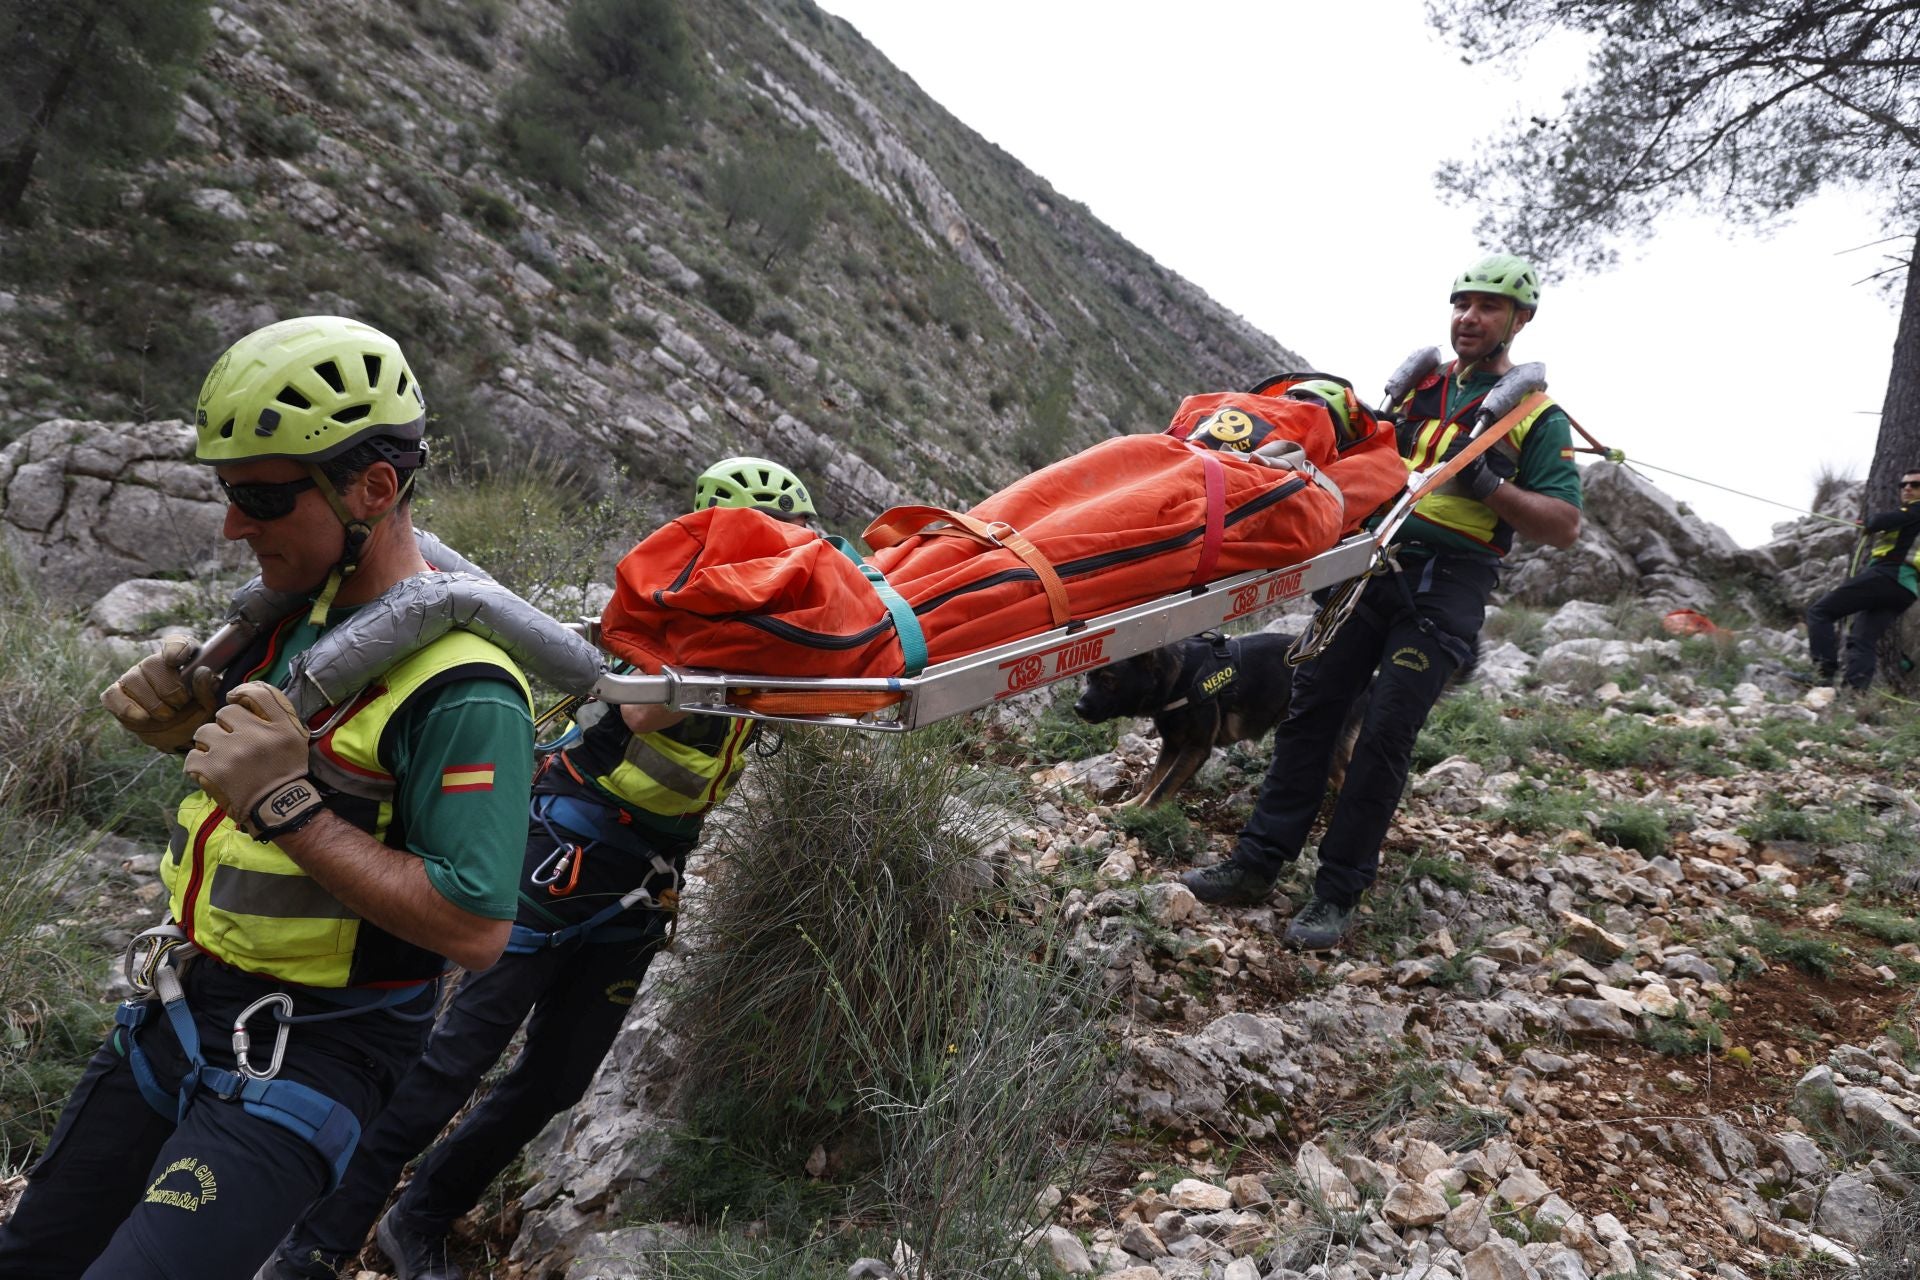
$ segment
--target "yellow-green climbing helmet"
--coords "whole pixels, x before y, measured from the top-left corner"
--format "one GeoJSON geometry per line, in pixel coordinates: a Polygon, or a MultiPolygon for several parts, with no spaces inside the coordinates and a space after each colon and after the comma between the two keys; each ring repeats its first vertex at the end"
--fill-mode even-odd
{"type": "Polygon", "coordinates": [[[696,479],[695,510],[713,507],[755,507],[779,517],[814,516],[816,511],[806,487],[792,471],[777,463],[762,458],[742,456],[725,459],[712,465],[696,479]]]}
{"type": "Polygon", "coordinates": [[[369,325],[339,316],[307,316],[273,323],[240,339],[216,362],[203,384],[196,410],[196,459],[214,465],[284,457],[318,464],[370,438],[383,437],[410,444],[420,441],[425,421],[424,397],[396,341],[369,325]]]}
{"type": "Polygon", "coordinates": [[[1347,386],[1331,378],[1317,378],[1303,381],[1295,384],[1282,393],[1284,398],[1323,403],[1330,412],[1338,439],[1344,442],[1350,439],[1353,433],[1351,417],[1351,392],[1347,386]]]}
{"type": "Polygon", "coordinates": [[[1532,265],[1524,259],[1511,254],[1495,254],[1483,258],[1466,269],[1453,283],[1450,302],[1464,293],[1481,293],[1507,297],[1528,310],[1537,311],[1539,305],[1540,285],[1538,273],[1532,265]]]}

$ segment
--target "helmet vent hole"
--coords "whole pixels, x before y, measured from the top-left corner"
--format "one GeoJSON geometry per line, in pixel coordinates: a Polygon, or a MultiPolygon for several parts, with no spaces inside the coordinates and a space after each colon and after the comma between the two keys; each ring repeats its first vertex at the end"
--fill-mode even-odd
{"type": "Polygon", "coordinates": [[[235,425],[235,419],[229,417],[219,428],[217,433],[221,439],[231,439],[235,425]]]}
{"type": "Polygon", "coordinates": [[[371,405],[363,403],[342,409],[332,415],[332,421],[344,425],[359,421],[367,417],[371,411],[371,405]]]}
{"type": "Polygon", "coordinates": [[[288,385],[282,388],[276,398],[279,403],[295,409],[307,409],[311,407],[311,401],[295,387],[288,385]]]}
{"type": "Polygon", "coordinates": [[[407,393],[409,385],[409,378],[404,370],[400,375],[394,393],[397,396],[402,396],[407,393]]]}
{"type": "Polygon", "coordinates": [[[344,394],[346,389],[341,371],[335,361],[329,360],[316,366],[314,372],[324,380],[336,394],[344,394]]]}
{"type": "Polygon", "coordinates": [[[367,384],[370,388],[378,388],[383,364],[380,356],[368,354],[363,356],[363,361],[366,374],[367,384]]]}

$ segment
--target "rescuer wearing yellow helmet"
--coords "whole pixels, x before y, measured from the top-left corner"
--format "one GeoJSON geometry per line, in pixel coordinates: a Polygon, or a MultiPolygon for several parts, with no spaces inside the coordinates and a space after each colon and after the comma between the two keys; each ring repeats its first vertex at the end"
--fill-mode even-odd
{"type": "Polygon", "coordinates": [[[531,716],[526,678],[500,648],[468,631],[453,631],[401,655],[374,686],[304,723],[276,682],[331,626],[428,569],[415,543],[407,500],[424,452],[425,397],[397,343],[374,328],[344,317],[314,316],[277,322],[240,339],[211,369],[196,405],[196,460],[212,467],[228,504],[223,533],[253,550],[264,585],[298,604],[221,671],[188,670],[194,646],[177,640],[135,666],[102,694],[108,712],[154,747],[180,753],[195,790],[179,807],[176,835],[161,865],[171,921],[136,940],[128,975],[148,995],[123,1004],[0,1237],[0,1274],[246,1279],[307,1205],[337,1183],[365,1126],[421,1051],[444,968],[487,969],[508,943],[532,769],[531,716]]]}
{"type": "MultiPolygon", "coordinates": [[[[1230,860],[1187,873],[1183,880],[1201,901],[1223,904],[1259,903],[1271,894],[1281,869],[1299,856],[1324,800],[1336,742],[1356,702],[1371,689],[1364,720],[1321,843],[1312,896],[1286,926],[1286,945],[1315,952],[1337,946],[1352,925],[1360,897],[1377,876],[1380,849],[1401,796],[1419,730],[1452,675],[1472,662],[1489,595],[1515,532],[1556,547],[1570,546],[1580,531],[1581,490],[1566,413],[1547,399],[1439,491],[1421,500],[1395,537],[1397,568],[1368,580],[1357,609],[1322,653],[1297,668],[1289,711],[1276,730],[1273,764],[1230,860]]],[[[1454,278],[1450,295],[1453,362],[1429,370],[1398,403],[1400,446],[1409,470],[1428,470],[1466,445],[1479,403],[1512,366],[1509,347],[1539,311],[1539,274],[1522,258],[1498,253],[1481,259],[1454,278]]]]}
{"type": "MultiPolygon", "coordinates": [[[[592,704],[578,715],[579,727],[553,745],[537,776],[520,885],[521,907],[505,956],[487,972],[467,976],[442,1015],[418,1064],[402,1080],[391,1103],[365,1137],[341,1187],[312,1207],[258,1273],[257,1280],[330,1280],[359,1250],[369,1231],[400,1274],[414,1280],[457,1280],[462,1270],[447,1256],[446,1235],[536,1133],[583,1095],[610,1047],[674,918],[683,867],[710,810],[727,797],[744,768],[759,725],[750,719],[692,715],[658,706],[592,704]],[[500,1058],[524,1020],[524,1046],[487,1096],[426,1154],[392,1208],[380,1214],[404,1167],[429,1146],[500,1058]]],[[[716,463],[695,480],[694,506],[752,507],[790,523],[808,523],[816,511],[804,484],[788,468],[762,458],[735,457],[716,463]]]]}

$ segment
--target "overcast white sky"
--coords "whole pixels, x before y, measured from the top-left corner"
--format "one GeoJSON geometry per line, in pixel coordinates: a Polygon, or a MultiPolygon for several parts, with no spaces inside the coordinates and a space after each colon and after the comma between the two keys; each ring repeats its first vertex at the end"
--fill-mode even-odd
{"type": "MultiPolygon", "coordinates": [[[[1513,67],[1469,67],[1429,29],[1420,0],[1186,0],[974,0],[966,6],[899,0],[819,0],[854,26],[939,103],[1143,249],[1322,369],[1348,377],[1370,399],[1409,350],[1445,342],[1449,281],[1480,252],[1471,211],[1442,203],[1431,178],[1436,166],[1498,131],[1517,106],[1548,111],[1583,65],[1578,47],[1562,44],[1513,67]]],[[[1871,458],[1895,331],[1897,300],[1857,281],[1886,265],[1893,244],[1847,253],[1882,236],[1869,195],[1827,192],[1770,235],[1747,232],[1702,214],[1674,220],[1605,275],[1567,278],[1547,288],[1539,317],[1515,345],[1516,359],[1546,361],[1553,394],[1597,438],[1639,460],[1803,506],[1821,468],[1864,476],[1871,458]]],[[[1793,513],[1650,471],[1651,478],[1749,546],[1793,513]]]]}

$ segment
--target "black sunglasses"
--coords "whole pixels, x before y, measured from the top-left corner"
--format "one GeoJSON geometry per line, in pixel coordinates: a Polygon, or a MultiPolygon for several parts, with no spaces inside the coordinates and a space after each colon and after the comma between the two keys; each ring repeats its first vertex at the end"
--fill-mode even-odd
{"type": "Polygon", "coordinates": [[[274,521],[289,515],[295,508],[299,494],[316,486],[316,482],[309,476],[281,483],[233,484],[219,479],[220,486],[228,502],[239,509],[248,518],[259,521],[274,521]]]}
{"type": "Polygon", "coordinates": [[[1911,488],[1920,487],[1920,480],[1901,480],[1899,487],[1904,488],[1911,488]]]}

